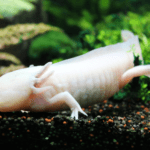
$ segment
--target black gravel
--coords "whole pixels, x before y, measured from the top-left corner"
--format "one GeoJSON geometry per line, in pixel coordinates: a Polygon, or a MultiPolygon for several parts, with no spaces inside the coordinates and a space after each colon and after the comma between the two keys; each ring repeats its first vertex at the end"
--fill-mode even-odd
{"type": "Polygon", "coordinates": [[[85,112],[89,115],[87,117],[79,113],[79,120],[75,121],[76,120],[70,118],[71,111],[67,111],[52,113],[15,112],[8,113],[4,113],[0,112],[0,142],[1,150],[6,149],[10,147],[21,150],[31,150],[35,149],[42,150],[50,150],[55,149],[62,150],[66,149],[73,150],[87,149],[86,150],[93,148],[94,149],[110,150],[109,149],[121,150],[134,149],[144,148],[144,150],[150,150],[150,103],[145,104],[142,100],[138,99],[133,100],[127,99],[119,101],[106,100],[101,103],[85,109],[85,112]]]}

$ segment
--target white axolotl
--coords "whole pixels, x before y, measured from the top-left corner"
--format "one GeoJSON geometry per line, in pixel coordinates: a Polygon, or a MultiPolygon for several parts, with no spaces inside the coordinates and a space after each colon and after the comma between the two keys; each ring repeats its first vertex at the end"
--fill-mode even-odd
{"type": "Polygon", "coordinates": [[[71,117],[75,117],[75,119],[78,119],[78,111],[85,115],[87,115],[81,108],[98,103],[112,96],[122,88],[128,83],[135,77],[143,75],[150,76],[150,65],[142,65],[134,67],[134,57],[132,51],[128,52],[131,48],[130,46],[134,44],[135,46],[135,51],[140,55],[140,59],[143,60],[139,43],[138,36],[134,36],[132,32],[123,30],[121,33],[122,37],[125,42],[96,49],[85,54],[80,56],[59,62],[54,64],[48,63],[43,66],[33,66],[33,65],[28,68],[22,69],[8,73],[0,77],[0,112],[7,112],[24,110],[36,112],[50,112],[55,111],[66,110],[70,108],[72,112],[71,117]]]}

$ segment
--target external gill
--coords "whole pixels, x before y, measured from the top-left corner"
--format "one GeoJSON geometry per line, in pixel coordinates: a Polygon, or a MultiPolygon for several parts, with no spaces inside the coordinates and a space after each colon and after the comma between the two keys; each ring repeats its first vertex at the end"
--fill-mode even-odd
{"type": "Polygon", "coordinates": [[[50,63],[45,64],[43,68],[35,75],[35,79],[31,85],[31,87],[34,95],[35,94],[41,94],[46,91],[51,89],[51,86],[48,86],[40,88],[38,87],[41,87],[41,83],[42,84],[46,81],[49,76],[51,76],[54,71],[52,70],[49,71],[46,75],[42,76],[49,68],[51,66],[52,62],[48,62],[50,63]]]}

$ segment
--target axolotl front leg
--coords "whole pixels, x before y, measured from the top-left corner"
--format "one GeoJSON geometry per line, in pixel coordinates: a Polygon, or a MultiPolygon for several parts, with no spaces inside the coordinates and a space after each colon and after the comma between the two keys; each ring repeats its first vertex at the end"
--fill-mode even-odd
{"type": "Polygon", "coordinates": [[[74,98],[68,91],[67,91],[60,93],[56,95],[49,100],[51,104],[52,105],[56,103],[59,103],[61,100],[61,102],[65,102],[70,108],[72,112],[71,117],[74,118],[75,116],[75,119],[78,119],[78,112],[80,112],[85,115],[88,116],[81,108],[79,104],[74,98]]]}
{"type": "Polygon", "coordinates": [[[61,106],[62,108],[64,103],[70,108],[72,112],[71,117],[77,119],[78,119],[78,112],[80,112],[85,115],[88,116],[81,108],[81,106],[79,104],[71,94],[67,91],[66,91],[64,92],[59,93],[51,98],[49,96],[45,95],[39,95],[37,98],[37,95],[36,94],[37,99],[36,97],[34,100],[34,103],[31,103],[30,109],[32,110],[30,111],[42,111],[44,109],[52,111],[56,111],[60,110],[61,106]]]}

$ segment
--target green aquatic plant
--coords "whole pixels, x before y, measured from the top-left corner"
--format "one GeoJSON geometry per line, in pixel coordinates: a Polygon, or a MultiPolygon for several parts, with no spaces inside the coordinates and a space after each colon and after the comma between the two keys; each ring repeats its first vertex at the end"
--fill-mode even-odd
{"type": "Polygon", "coordinates": [[[60,31],[60,29],[59,28],[44,24],[45,23],[41,23],[37,24],[22,24],[10,25],[5,28],[0,29],[0,49],[4,48],[6,46],[13,45],[17,45],[15,44],[21,43],[22,40],[26,40],[31,39],[37,36],[38,35],[43,34],[49,31],[60,31]]]}

